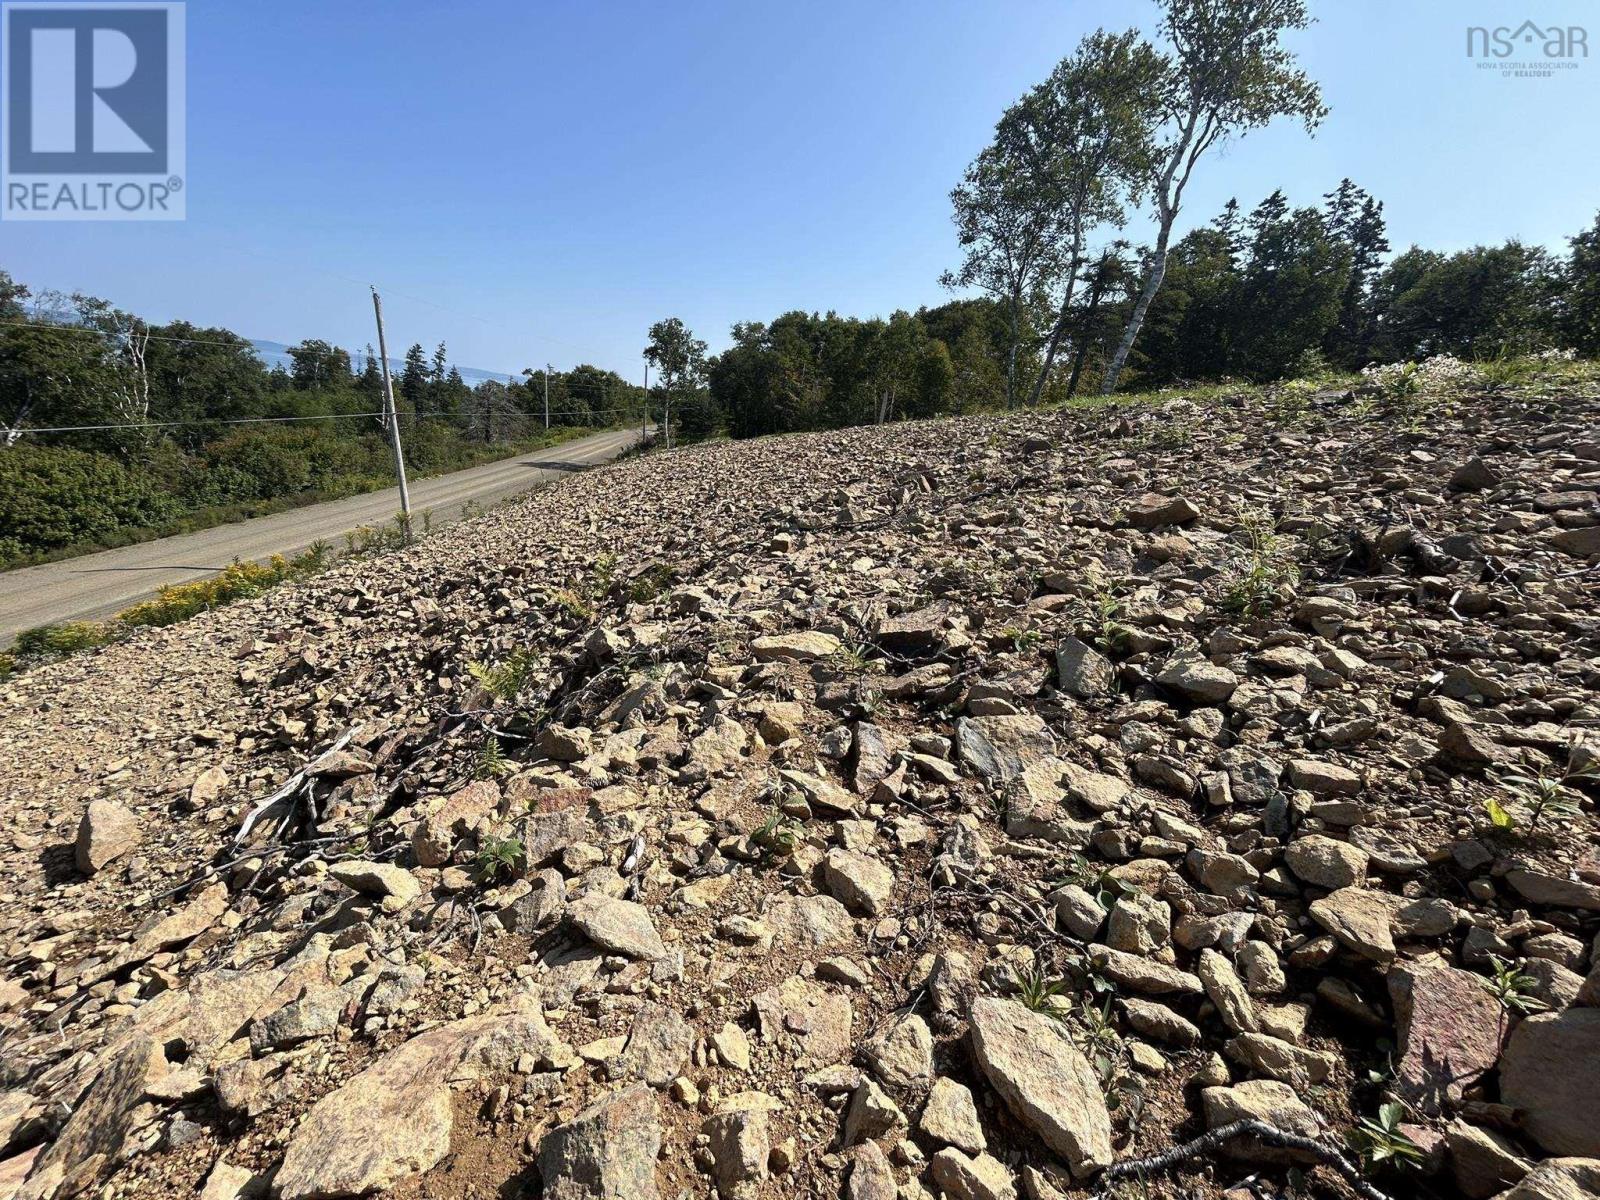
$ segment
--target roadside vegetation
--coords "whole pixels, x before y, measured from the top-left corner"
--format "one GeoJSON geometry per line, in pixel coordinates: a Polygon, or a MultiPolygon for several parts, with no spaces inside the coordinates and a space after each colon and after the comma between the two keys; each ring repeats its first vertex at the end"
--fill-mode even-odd
{"type": "MultiPolygon", "coordinates": [[[[126,463],[113,455],[70,448],[20,445],[0,452],[0,563],[0,570],[75,557],[84,554],[228,524],[394,486],[393,467],[387,443],[377,431],[350,438],[325,429],[270,429],[238,435],[207,448],[194,460],[177,465],[178,475],[164,475],[158,463],[126,463]],[[204,478],[210,470],[235,479],[248,498],[193,505],[218,489],[204,478]]],[[[448,428],[437,432],[424,424],[421,437],[406,442],[408,473],[413,479],[448,473],[587,436],[598,428],[576,425],[486,444],[460,440],[448,428]],[[413,445],[423,452],[412,459],[413,445]]]]}
{"type": "MultiPolygon", "coordinates": [[[[0,270],[0,570],[198,529],[393,485],[393,466],[378,414],[383,398],[381,371],[370,347],[361,362],[326,342],[311,339],[288,349],[289,365],[268,368],[247,340],[225,329],[198,327],[183,321],[153,324],[95,297],[32,291],[0,270]]],[[[415,343],[394,372],[395,398],[408,467],[417,476],[445,473],[639,418],[644,392],[613,373],[583,365],[566,372],[525,371],[521,378],[467,385],[440,343],[430,355],[415,343]],[[551,429],[543,427],[547,382],[551,429]]]]}
{"type": "Polygon", "coordinates": [[[0,679],[21,668],[55,660],[112,643],[140,628],[170,626],[200,613],[257,596],[285,581],[309,577],[325,570],[332,560],[331,548],[321,542],[291,559],[276,555],[266,562],[235,562],[216,575],[193,583],[163,586],[154,598],[134,605],[105,622],[77,621],[57,623],[23,631],[8,652],[0,653],[0,679]]]}

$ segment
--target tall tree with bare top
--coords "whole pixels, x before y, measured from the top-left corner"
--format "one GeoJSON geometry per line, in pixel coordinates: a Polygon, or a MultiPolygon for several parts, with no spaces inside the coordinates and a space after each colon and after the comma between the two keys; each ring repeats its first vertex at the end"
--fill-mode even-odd
{"type": "Polygon", "coordinates": [[[1171,231],[1182,204],[1184,192],[1200,159],[1219,142],[1264,126],[1279,117],[1294,117],[1312,133],[1326,114],[1319,87],[1297,64],[1294,56],[1281,42],[1285,34],[1307,28],[1311,22],[1305,0],[1163,0],[1164,14],[1160,28],[1168,43],[1168,67],[1161,91],[1166,134],[1149,187],[1158,231],[1145,280],[1102,381],[1101,394],[1112,393],[1164,277],[1171,231]]]}

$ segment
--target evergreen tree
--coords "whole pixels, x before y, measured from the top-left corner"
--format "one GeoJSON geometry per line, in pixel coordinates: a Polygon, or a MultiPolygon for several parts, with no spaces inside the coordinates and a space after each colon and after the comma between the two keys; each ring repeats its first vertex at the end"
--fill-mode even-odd
{"type": "Polygon", "coordinates": [[[1249,262],[1243,274],[1243,297],[1233,329],[1239,339],[1235,362],[1240,372],[1256,380],[1269,380],[1291,374],[1306,355],[1321,348],[1338,319],[1340,302],[1347,288],[1351,260],[1348,246],[1333,235],[1323,214],[1314,208],[1290,209],[1281,191],[1275,191],[1252,213],[1249,223],[1252,237],[1249,262]]]}
{"type": "Polygon", "coordinates": [[[362,395],[372,401],[382,403],[383,385],[381,370],[372,344],[368,343],[365,348],[362,369],[357,379],[357,388],[362,395]]]}
{"type": "Polygon", "coordinates": [[[430,375],[429,362],[421,343],[413,343],[406,353],[399,383],[400,398],[405,408],[413,413],[425,406],[430,375]]]}
{"type": "Polygon", "coordinates": [[[1328,232],[1345,246],[1350,260],[1349,272],[1341,299],[1339,315],[1323,346],[1329,360],[1345,367],[1358,367],[1369,361],[1376,328],[1371,288],[1384,254],[1389,251],[1382,204],[1347,178],[1324,201],[1328,232]]]}
{"type": "Polygon", "coordinates": [[[1570,254],[1563,273],[1564,299],[1561,316],[1561,335],[1565,346],[1588,356],[1600,355],[1600,213],[1590,228],[1570,238],[1570,254]]]}
{"type": "Polygon", "coordinates": [[[1512,240],[1495,247],[1478,246],[1447,256],[1413,247],[1395,258],[1379,277],[1374,289],[1379,324],[1375,348],[1378,356],[1392,361],[1445,353],[1465,358],[1485,358],[1527,352],[1549,346],[1558,337],[1562,270],[1543,249],[1512,240]]]}
{"type": "Polygon", "coordinates": [[[1223,239],[1223,243],[1231,263],[1237,266],[1242,259],[1246,249],[1246,244],[1243,232],[1243,219],[1240,207],[1236,198],[1230,198],[1222,212],[1213,222],[1214,227],[1223,239]]]}

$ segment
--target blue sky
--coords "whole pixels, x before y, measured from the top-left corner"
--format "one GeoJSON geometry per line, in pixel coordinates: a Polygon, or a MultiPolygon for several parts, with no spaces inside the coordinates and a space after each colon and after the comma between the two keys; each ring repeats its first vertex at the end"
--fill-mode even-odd
{"type": "MultiPolygon", "coordinates": [[[[454,6],[419,0],[193,0],[188,6],[188,222],[180,224],[0,224],[0,266],[33,285],[92,291],[153,319],[180,317],[286,343],[317,335],[353,347],[372,340],[368,280],[383,287],[392,354],[412,341],[448,341],[453,361],[495,369],[592,361],[638,378],[647,324],[677,314],[718,349],[732,324],[802,307],[868,315],[943,301],[937,275],[957,260],[946,196],[1004,108],[1096,26],[1155,28],[1155,5],[1067,0],[677,0],[489,0],[454,6]]],[[[1600,10],[1584,0],[1311,0],[1320,22],[1294,42],[1333,110],[1315,140],[1286,124],[1247,137],[1201,164],[1179,227],[1207,222],[1231,195],[1248,207],[1280,185],[1296,203],[1314,203],[1346,174],[1385,200],[1392,242],[1449,249],[1516,236],[1555,247],[1594,219],[1600,200],[1600,10]],[[1524,18],[1588,26],[1592,57],[1558,79],[1507,79],[1475,68],[1464,53],[1468,24],[1519,25],[1524,18]]]]}

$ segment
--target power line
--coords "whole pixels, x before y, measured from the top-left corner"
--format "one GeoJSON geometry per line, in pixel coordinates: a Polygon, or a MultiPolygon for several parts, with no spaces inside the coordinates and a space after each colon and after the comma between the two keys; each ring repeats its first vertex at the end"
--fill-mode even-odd
{"type": "MultiPolygon", "coordinates": [[[[243,350],[258,355],[263,352],[251,341],[241,336],[236,342],[133,331],[102,330],[91,326],[61,324],[45,321],[0,321],[0,327],[70,333],[120,340],[138,336],[146,340],[167,343],[216,346],[236,350],[243,350]]],[[[567,379],[571,372],[552,372],[571,393],[587,386],[604,395],[606,384],[584,381],[573,383],[567,379]]],[[[354,366],[363,353],[359,350],[353,350],[327,343],[332,349],[347,355],[354,366]]],[[[521,382],[514,382],[509,386],[527,386],[533,382],[529,379],[521,382]]],[[[498,382],[497,378],[485,378],[476,382],[498,382]]],[[[543,373],[535,371],[534,378],[541,378],[543,373]]],[[[268,353],[287,353],[287,351],[268,351],[268,353]]],[[[457,315],[469,315],[445,309],[457,315]]],[[[462,380],[469,388],[475,385],[462,380]]],[[[618,386],[629,386],[624,382],[618,386]]]]}
{"type": "Polygon", "coordinates": [[[256,352],[256,347],[248,340],[241,337],[237,342],[181,337],[143,333],[103,330],[88,326],[59,324],[42,321],[28,322],[0,321],[0,326],[57,332],[78,333],[110,338],[124,339],[135,336],[141,336],[151,341],[220,346],[232,349],[256,352]]]}
{"type": "Polygon", "coordinates": [[[17,435],[149,428],[291,422],[325,420],[350,419],[383,416],[381,412],[365,413],[344,413],[283,417],[236,418],[220,418],[197,420],[128,423],[50,427],[23,427],[8,431],[17,435]]]}
{"type": "MultiPolygon", "coordinates": [[[[347,419],[380,418],[386,414],[379,412],[339,413],[281,417],[229,418],[46,427],[27,426],[7,431],[16,436],[77,432],[90,432],[135,429],[298,422],[347,419]]],[[[476,414],[438,410],[401,410],[404,416],[469,420],[476,419],[476,414]]],[[[577,416],[632,415],[632,409],[552,411],[551,416],[577,416]]],[[[513,419],[536,420],[535,414],[519,412],[508,415],[513,419]]]]}

